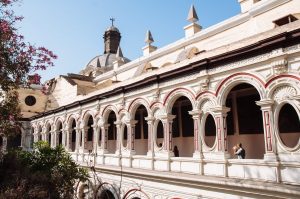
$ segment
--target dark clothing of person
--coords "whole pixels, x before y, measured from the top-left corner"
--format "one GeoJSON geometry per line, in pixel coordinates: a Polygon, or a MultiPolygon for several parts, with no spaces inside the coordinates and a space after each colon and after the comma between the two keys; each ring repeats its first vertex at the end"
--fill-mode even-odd
{"type": "Polygon", "coordinates": [[[179,151],[177,147],[174,147],[174,155],[175,157],[179,157],[179,151]]]}

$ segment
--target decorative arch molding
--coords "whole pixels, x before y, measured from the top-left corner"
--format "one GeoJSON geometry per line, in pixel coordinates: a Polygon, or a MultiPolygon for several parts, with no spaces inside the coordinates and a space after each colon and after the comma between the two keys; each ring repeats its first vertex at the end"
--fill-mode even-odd
{"type": "Polygon", "coordinates": [[[159,109],[163,107],[163,103],[159,102],[154,102],[150,104],[151,113],[152,112],[153,112],[157,109],[159,109]]]}
{"type": "Polygon", "coordinates": [[[283,76],[278,76],[271,79],[267,82],[266,86],[266,90],[267,94],[266,93],[267,98],[272,99],[274,99],[275,95],[278,97],[278,89],[280,89],[281,90],[280,94],[284,94],[284,93],[288,94],[292,94],[293,96],[298,95],[299,95],[300,91],[299,86],[298,87],[300,80],[298,77],[289,75],[281,75],[283,76]]]}
{"type": "MultiPolygon", "coordinates": [[[[50,126],[50,131],[54,130],[53,129],[53,121],[49,120],[47,122],[46,120],[45,127],[45,128],[47,132],[47,127],[50,126]]],[[[49,133],[48,131],[47,133],[49,133]]]]}
{"type": "Polygon", "coordinates": [[[289,74],[281,74],[283,75],[279,75],[274,77],[274,76],[267,80],[266,85],[265,83],[265,88],[269,87],[273,82],[283,78],[294,79],[294,81],[299,82],[300,82],[300,77],[298,76],[293,75],[289,74]]]}
{"type": "Polygon", "coordinates": [[[108,105],[105,107],[104,108],[101,113],[101,115],[104,119],[107,123],[107,121],[108,117],[111,111],[113,111],[115,114],[117,118],[118,116],[118,111],[116,106],[112,105],[108,105]]]}
{"type": "Polygon", "coordinates": [[[142,195],[143,197],[141,198],[145,198],[150,199],[150,198],[145,192],[140,189],[142,188],[133,188],[129,190],[124,194],[123,198],[128,198],[126,197],[131,196],[131,198],[138,197],[142,195]]]}
{"type": "Polygon", "coordinates": [[[136,111],[139,106],[142,105],[146,108],[148,116],[149,115],[151,115],[151,110],[149,104],[149,103],[146,99],[142,98],[137,98],[135,99],[129,104],[128,111],[130,114],[130,115],[134,117],[136,111]]]}
{"type": "Polygon", "coordinates": [[[187,97],[190,101],[192,105],[193,109],[195,109],[195,102],[196,100],[194,92],[186,88],[177,88],[168,93],[164,99],[164,103],[162,104],[166,107],[166,111],[168,112],[171,112],[172,108],[173,105],[178,98],[182,96],[187,97]]]}
{"type": "Polygon", "coordinates": [[[75,114],[72,114],[68,116],[66,122],[67,120],[67,126],[65,127],[69,128],[72,124],[73,120],[75,120],[76,126],[77,128],[79,125],[78,126],[80,117],[79,116],[75,114]]]}
{"type": "Polygon", "coordinates": [[[226,78],[222,81],[221,81],[217,87],[215,96],[216,95],[217,96],[218,104],[222,105],[225,104],[226,99],[229,92],[236,86],[243,83],[246,83],[251,85],[256,89],[260,96],[260,100],[265,98],[265,84],[263,80],[257,75],[249,73],[242,72],[240,73],[236,73],[226,78]]]}
{"type": "Polygon", "coordinates": [[[62,128],[64,125],[64,120],[60,117],[59,117],[55,119],[54,126],[54,130],[59,130],[58,127],[59,122],[63,123],[62,124],[62,128]]]}
{"type": "Polygon", "coordinates": [[[82,125],[87,125],[89,117],[90,116],[92,116],[93,120],[93,122],[96,122],[95,113],[91,110],[85,110],[87,111],[83,112],[81,119],[82,123],[82,125]]]}

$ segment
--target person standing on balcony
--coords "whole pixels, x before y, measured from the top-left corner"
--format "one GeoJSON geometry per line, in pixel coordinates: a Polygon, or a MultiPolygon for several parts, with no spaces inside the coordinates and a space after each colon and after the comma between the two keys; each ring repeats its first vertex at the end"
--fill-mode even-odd
{"type": "Polygon", "coordinates": [[[243,147],[242,149],[242,144],[241,143],[237,144],[234,148],[233,146],[234,154],[237,155],[238,159],[245,159],[245,151],[243,147]]]}

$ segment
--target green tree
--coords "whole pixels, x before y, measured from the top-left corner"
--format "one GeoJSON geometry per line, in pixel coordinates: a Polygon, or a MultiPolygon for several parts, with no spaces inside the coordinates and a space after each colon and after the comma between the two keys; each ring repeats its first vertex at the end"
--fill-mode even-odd
{"type": "Polygon", "coordinates": [[[34,144],[34,150],[31,152],[17,150],[11,151],[4,155],[0,164],[0,194],[1,192],[0,198],[6,198],[17,199],[21,198],[25,199],[38,198],[45,199],[43,198],[57,199],[61,198],[68,199],[74,198],[76,182],[82,181],[83,182],[87,180],[89,176],[86,170],[80,167],[72,160],[70,156],[60,145],[55,148],[51,148],[48,143],[42,141],[34,144]]]}
{"type": "Polygon", "coordinates": [[[36,71],[40,70],[44,70],[48,67],[53,65],[53,59],[58,58],[55,54],[44,47],[37,47],[25,41],[23,36],[19,34],[15,24],[23,19],[20,17],[15,15],[12,9],[12,4],[19,0],[0,0],[0,134],[10,135],[15,133],[21,126],[18,121],[21,117],[19,108],[18,107],[18,95],[16,91],[20,86],[23,87],[29,86],[28,75],[35,73],[31,79],[31,83],[38,82],[40,78],[36,71]]]}

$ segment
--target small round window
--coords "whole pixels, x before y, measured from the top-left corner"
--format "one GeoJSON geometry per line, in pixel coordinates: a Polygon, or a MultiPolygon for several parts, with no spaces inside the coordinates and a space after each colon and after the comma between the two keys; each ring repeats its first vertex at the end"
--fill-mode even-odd
{"type": "Polygon", "coordinates": [[[25,99],[25,104],[28,106],[32,106],[36,104],[36,98],[35,97],[30,95],[31,96],[27,96],[25,99]]]}

